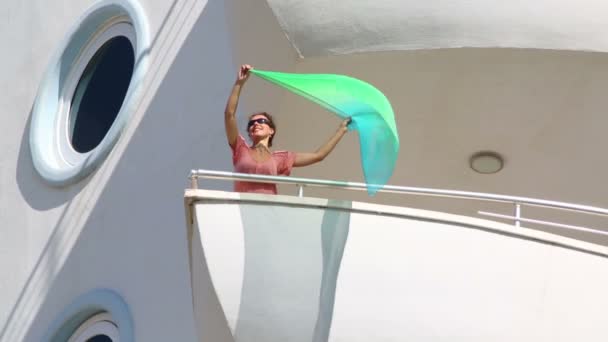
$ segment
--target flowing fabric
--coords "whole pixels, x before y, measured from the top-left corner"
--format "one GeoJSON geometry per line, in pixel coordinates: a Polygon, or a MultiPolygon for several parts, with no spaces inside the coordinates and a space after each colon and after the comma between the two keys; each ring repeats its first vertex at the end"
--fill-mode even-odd
{"type": "Polygon", "coordinates": [[[359,134],[361,162],[367,188],[368,194],[373,195],[389,181],[394,169],[399,149],[399,139],[393,112],[391,105],[383,93],[368,83],[348,76],[331,74],[303,74],[285,73],[252,69],[251,73],[312,101],[343,118],[352,118],[349,130],[357,130],[359,134]]]}

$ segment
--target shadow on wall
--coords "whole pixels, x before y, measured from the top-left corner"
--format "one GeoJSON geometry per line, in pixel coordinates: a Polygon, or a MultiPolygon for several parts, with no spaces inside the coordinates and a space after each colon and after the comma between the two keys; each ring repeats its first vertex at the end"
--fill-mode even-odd
{"type": "Polygon", "coordinates": [[[198,336],[197,341],[236,342],[231,332],[222,307],[212,281],[206,257],[201,244],[201,237],[198,229],[194,229],[193,225],[188,225],[189,229],[188,234],[188,245],[191,249],[189,262],[190,268],[191,284],[193,292],[192,301],[194,308],[194,318],[198,336]],[[197,308],[203,308],[203,310],[197,310],[197,308]]]}
{"type": "Polygon", "coordinates": [[[32,113],[30,109],[27,122],[23,131],[19,151],[16,168],[16,182],[23,198],[31,208],[41,211],[47,210],[61,206],[70,200],[84,188],[87,181],[85,180],[70,186],[59,188],[50,187],[41,177],[34,168],[30,147],[30,135],[31,117],[32,113]]]}
{"type": "MultiPolygon", "coordinates": [[[[319,311],[314,333],[313,342],[328,341],[333,315],[337,279],[349,231],[350,223],[350,212],[344,211],[326,210],[323,219],[321,226],[322,247],[323,259],[323,269],[319,300],[319,311]]],[[[328,204],[330,205],[338,201],[330,200],[328,204]]],[[[346,202],[351,208],[352,202],[346,202]]]]}
{"type": "Polygon", "coordinates": [[[235,340],[239,342],[260,341],[309,341],[320,342],[328,340],[332,320],[337,278],[349,230],[350,212],[345,210],[292,207],[270,207],[243,203],[240,207],[244,232],[245,254],[244,274],[239,315],[235,330],[235,340]]]}
{"type": "Polygon", "coordinates": [[[54,280],[56,275],[61,267],[59,254],[61,254],[62,247],[61,243],[63,235],[69,235],[74,232],[68,229],[73,228],[80,216],[71,214],[85,211],[73,201],[69,201],[59,217],[57,225],[53,228],[52,233],[44,246],[36,263],[33,267],[33,271],[29,275],[6,320],[0,331],[0,341],[12,341],[16,339],[12,336],[21,333],[20,329],[24,330],[28,329],[22,325],[23,315],[28,315],[37,309],[37,305],[40,297],[44,297],[49,286],[54,280]]]}

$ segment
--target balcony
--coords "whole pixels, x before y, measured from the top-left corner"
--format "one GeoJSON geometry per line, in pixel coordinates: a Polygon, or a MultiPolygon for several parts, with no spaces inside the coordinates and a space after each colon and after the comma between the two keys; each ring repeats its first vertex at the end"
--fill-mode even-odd
{"type": "Polygon", "coordinates": [[[433,341],[437,340],[520,341],[602,341],[608,338],[602,313],[608,304],[608,247],[525,227],[530,223],[600,235],[607,234],[600,229],[529,218],[522,215],[523,209],[538,206],[590,214],[605,220],[606,209],[518,197],[422,188],[386,187],[384,191],[506,203],[513,208],[513,214],[488,213],[503,219],[513,219],[513,224],[434,211],[358,202],[303,197],[306,186],[323,186],[356,190],[366,189],[364,184],[305,179],[236,174],[202,170],[192,172],[193,186],[185,192],[194,309],[200,341],[433,341]],[[198,189],[198,177],[297,184],[297,196],[245,194],[198,189]]]}

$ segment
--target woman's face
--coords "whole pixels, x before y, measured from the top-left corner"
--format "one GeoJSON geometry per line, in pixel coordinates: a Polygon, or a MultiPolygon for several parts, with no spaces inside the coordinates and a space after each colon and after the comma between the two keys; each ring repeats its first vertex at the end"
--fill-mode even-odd
{"type": "Polygon", "coordinates": [[[248,132],[250,137],[254,140],[258,141],[270,136],[274,134],[274,130],[270,127],[268,123],[263,121],[268,121],[267,117],[263,115],[254,115],[249,121],[248,128],[248,132]]]}

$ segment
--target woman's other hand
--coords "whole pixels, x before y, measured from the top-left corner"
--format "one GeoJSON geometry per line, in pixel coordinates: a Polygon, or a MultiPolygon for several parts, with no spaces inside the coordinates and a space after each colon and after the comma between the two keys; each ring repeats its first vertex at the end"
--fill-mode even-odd
{"type": "Polygon", "coordinates": [[[252,66],[247,64],[243,64],[239,69],[237,76],[237,82],[243,84],[249,78],[250,74],[250,70],[254,68],[252,66]]]}
{"type": "Polygon", "coordinates": [[[348,131],[348,125],[352,122],[352,118],[349,117],[349,118],[344,119],[341,123],[339,127],[339,130],[346,132],[348,131]]]}

